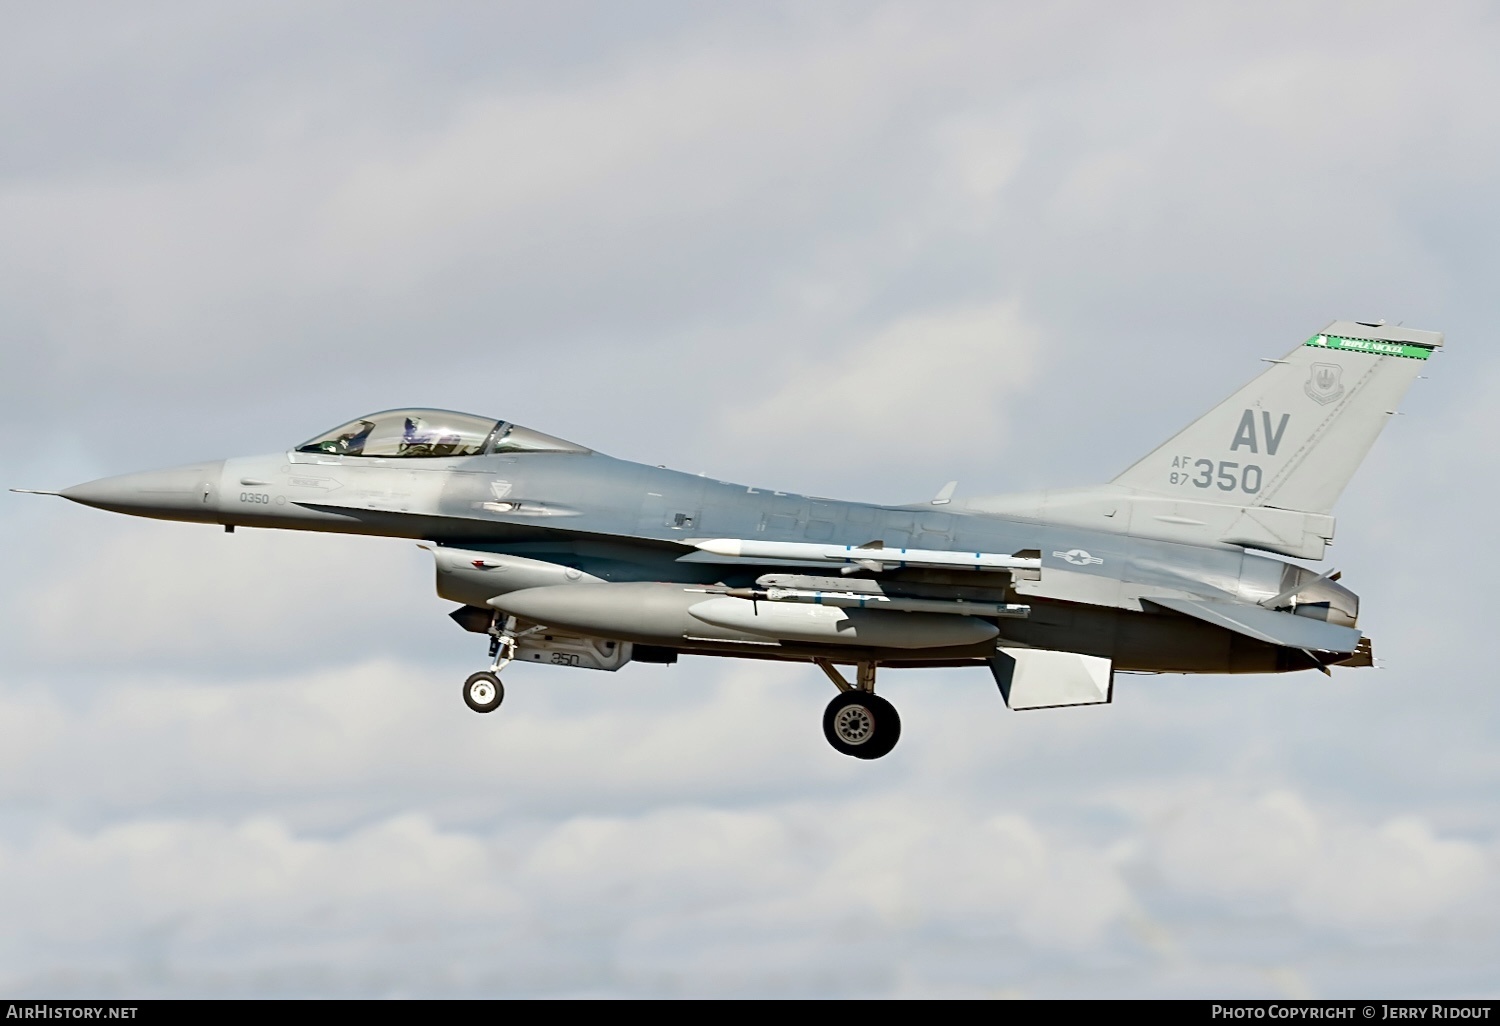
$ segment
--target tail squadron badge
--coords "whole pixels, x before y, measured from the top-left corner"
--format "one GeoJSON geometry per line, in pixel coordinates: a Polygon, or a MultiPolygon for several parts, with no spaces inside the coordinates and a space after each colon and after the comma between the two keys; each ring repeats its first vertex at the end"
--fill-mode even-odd
{"type": "Polygon", "coordinates": [[[1342,369],[1339,365],[1324,363],[1316,363],[1312,365],[1309,377],[1304,387],[1306,394],[1320,405],[1327,405],[1336,401],[1343,396],[1345,390],[1341,380],[1342,369]]]}

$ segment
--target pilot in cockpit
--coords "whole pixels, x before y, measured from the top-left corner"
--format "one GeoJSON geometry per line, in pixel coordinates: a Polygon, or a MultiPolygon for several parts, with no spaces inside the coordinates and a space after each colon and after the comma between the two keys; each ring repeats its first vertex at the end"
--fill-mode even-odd
{"type": "Polygon", "coordinates": [[[376,425],[372,420],[362,419],[351,425],[352,429],[333,438],[324,440],[311,447],[317,451],[340,455],[360,455],[366,441],[376,425]]]}
{"type": "Polygon", "coordinates": [[[409,456],[441,456],[452,455],[462,441],[461,435],[453,431],[440,433],[441,429],[423,432],[424,422],[419,418],[407,415],[404,419],[404,426],[401,443],[398,448],[398,455],[409,456]]]}
{"type": "Polygon", "coordinates": [[[388,458],[395,457],[469,457],[493,453],[549,452],[588,453],[586,448],[508,422],[445,410],[412,408],[372,414],[334,429],[299,446],[297,451],[344,457],[388,458]]]}

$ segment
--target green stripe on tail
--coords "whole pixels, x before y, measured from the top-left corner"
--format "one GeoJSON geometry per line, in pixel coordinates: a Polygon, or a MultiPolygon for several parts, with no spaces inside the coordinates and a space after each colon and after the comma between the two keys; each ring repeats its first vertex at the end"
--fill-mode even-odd
{"type": "Polygon", "coordinates": [[[1365,352],[1373,355],[1390,356],[1423,360],[1428,359],[1433,350],[1428,347],[1406,343],[1370,340],[1319,334],[1308,340],[1304,345],[1316,348],[1365,352]]]}

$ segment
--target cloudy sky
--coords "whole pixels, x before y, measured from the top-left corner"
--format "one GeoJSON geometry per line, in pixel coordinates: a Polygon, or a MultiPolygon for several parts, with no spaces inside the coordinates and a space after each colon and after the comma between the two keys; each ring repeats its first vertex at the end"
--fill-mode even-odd
{"type": "Polygon", "coordinates": [[[1112,707],[1009,714],[984,671],[890,671],[881,682],[906,722],[899,749],[872,765],[833,754],[818,723],[831,689],[816,670],[691,659],[608,674],[517,666],[498,715],[470,714],[458,685],[485,657],[433,593],[429,557],[407,542],[212,529],[134,520],[27,495],[0,498],[0,993],[36,995],[541,995],[1494,996],[1500,987],[1500,696],[1492,663],[1500,361],[1487,333],[1500,319],[1500,15],[1475,3],[462,3],[0,3],[0,486],[53,488],[109,474],[283,448],[367,410],[428,404],[499,415],[628,458],[798,491],[890,502],[922,500],[953,477],[967,496],[1107,479],[1331,318],[1377,318],[1446,331],[1449,340],[1344,497],[1331,562],[1360,595],[1383,669],[1265,678],[1121,677],[1112,707]]]}

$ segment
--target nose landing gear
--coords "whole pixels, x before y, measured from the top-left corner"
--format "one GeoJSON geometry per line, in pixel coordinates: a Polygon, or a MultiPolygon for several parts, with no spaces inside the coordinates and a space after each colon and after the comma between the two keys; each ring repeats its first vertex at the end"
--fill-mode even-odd
{"type": "Polygon", "coordinates": [[[880,758],[891,751],[899,739],[901,726],[899,715],[892,704],[874,694],[876,663],[859,663],[857,669],[857,685],[850,685],[830,662],[819,659],[816,663],[841,691],[826,707],[823,719],[825,737],[833,748],[842,754],[867,760],[880,758]]]}
{"type": "Polygon", "coordinates": [[[492,662],[491,669],[472,674],[463,684],[463,700],[469,708],[478,713],[489,713],[498,708],[504,699],[504,688],[498,673],[515,658],[517,639],[543,629],[540,625],[518,632],[516,617],[503,616],[497,611],[492,616],[489,632],[490,640],[489,652],[492,662]]]}

